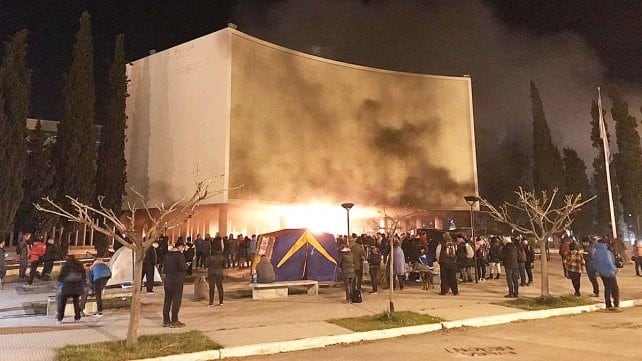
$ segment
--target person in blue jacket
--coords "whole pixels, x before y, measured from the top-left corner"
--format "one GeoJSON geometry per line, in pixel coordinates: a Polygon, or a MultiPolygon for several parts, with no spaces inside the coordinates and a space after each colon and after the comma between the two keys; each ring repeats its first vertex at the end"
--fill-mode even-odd
{"type": "Polygon", "coordinates": [[[604,296],[606,309],[612,311],[619,312],[619,288],[617,282],[617,269],[613,253],[608,249],[604,239],[599,239],[595,247],[595,251],[593,255],[593,264],[604,285],[604,296]]]}
{"type": "Polygon", "coordinates": [[[108,281],[111,277],[111,271],[108,265],[103,262],[99,259],[96,259],[90,268],[89,273],[89,279],[91,283],[96,299],[97,307],[97,311],[96,316],[102,316],[103,307],[102,296],[103,291],[108,281]]]}

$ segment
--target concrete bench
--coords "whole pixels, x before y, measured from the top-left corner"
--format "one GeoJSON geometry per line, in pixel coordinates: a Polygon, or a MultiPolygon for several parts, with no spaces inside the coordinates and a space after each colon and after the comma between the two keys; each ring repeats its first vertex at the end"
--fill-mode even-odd
{"type": "MultiPolygon", "coordinates": [[[[57,302],[55,294],[54,296],[48,296],[47,307],[47,311],[46,315],[54,317],[57,315],[57,302]]],[[[86,314],[95,313],[97,310],[97,305],[95,297],[88,297],[86,302],[84,311],[86,314]]],[[[69,315],[73,316],[74,312],[73,299],[69,297],[66,304],[65,309],[65,315],[69,316],[69,315]]]]}
{"type": "Polygon", "coordinates": [[[284,298],[288,296],[288,287],[307,287],[307,295],[318,295],[319,283],[315,280],[299,280],[295,281],[285,281],[269,283],[254,283],[250,284],[252,291],[252,299],[261,299],[284,298]]]}

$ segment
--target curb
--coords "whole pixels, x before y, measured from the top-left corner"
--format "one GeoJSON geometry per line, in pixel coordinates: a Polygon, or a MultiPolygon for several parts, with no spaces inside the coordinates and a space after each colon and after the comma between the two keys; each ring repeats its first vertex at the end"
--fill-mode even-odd
{"type": "MultiPolygon", "coordinates": [[[[534,320],[566,315],[571,315],[598,311],[605,308],[604,304],[591,305],[533,311],[524,311],[494,316],[484,316],[438,323],[360,332],[356,332],[331,336],[321,336],[302,339],[264,343],[231,347],[218,350],[213,350],[136,360],[134,361],[203,361],[219,359],[264,355],[326,347],[332,345],[354,343],[364,341],[371,341],[433,332],[445,329],[451,329],[465,327],[481,327],[505,324],[522,320],[534,320]]],[[[637,306],[642,306],[642,299],[620,301],[620,308],[627,308],[637,306]]]]}

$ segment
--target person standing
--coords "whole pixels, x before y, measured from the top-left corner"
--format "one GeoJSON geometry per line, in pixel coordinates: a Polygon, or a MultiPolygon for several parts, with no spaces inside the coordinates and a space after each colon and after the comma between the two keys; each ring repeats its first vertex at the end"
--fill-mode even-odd
{"type": "Polygon", "coordinates": [[[504,297],[514,298],[518,298],[519,284],[519,274],[518,267],[517,250],[510,237],[506,236],[503,239],[504,245],[501,251],[500,258],[504,265],[508,289],[508,294],[504,297]]]}
{"type": "Polygon", "coordinates": [[[100,259],[96,259],[90,268],[89,273],[89,278],[91,282],[91,287],[93,291],[96,298],[97,308],[96,316],[103,316],[103,308],[102,295],[103,291],[112,275],[111,271],[108,265],[104,263],[100,259]]]}
{"type": "Polygon", "coordinates": [[[361,238],[352,237],[353,244],[350,249],[353,256],[353,263],[355,271],[355,289],[361,290],[361,286],[363,277],[363,265],[365,258],[365,256],[361,238]]]}
{"type": "Polygon", "coordinates": [[[185,260],[187,264],[187,268],[186,275],[191,275],[192,273],[194,257],[194,250],[193,245],[190,241],[189,236],[188,238],[188,242],[186,243],[186,247],[184,253],[185,260]]]}
{"type": "Polygon", "coordinates": [[[486,244],[478,238],[478,242],[476,242],[476,262],[477,260],[476,269],[476,274],[479,281],[484,281],[486,278],[486,267],[488,263],[488,253],[486,244]]]}
{"type": "Polygon", "coordinates": [[[145,252],[143,263],[143,276],[145,280],[146,292],[149,293],[153,293],[154,282],[155,278],[155,272],[156,264],[158,264],[157,249],[159,248],[159,244],[157,240],[154,240],[151,245],[145,252]]]}
{"type": "Polygon", "coordinates": [[[501,262],[500,258],[502,247],[498,238],[496,237],[492,237],[489,252],[489,279],[493,279],[493,274],[495,270],[495,279],[499,279],[501,274],[501,262]]]}
{"type": "Polygon", "coordinates": [[[218,290],[219,307],[223,305],[224,292],[223,285],[223,270],[226,265],[226,260],[221,251],[217,249],[212,256],[208,257],[207,262],[208,277],[209,291],[209,302],[208,307],[214,307],[214,301],[215,291],[218,290]]]}
{"type": "Polygon", "coordinates": [[[396,277],[399,285],[399,289],[403,291],[404,285],[406,269],[405,256],[403,249],[402,249],[399,241],[395,240],[393,244],[393,255],[392,255],[394,263],[394,274],[396,277]]]}
{"type": "Polygon", "coordinates": [[[559,249],[559,254],[561,258],[562,262],[563,269],[564,275],[567,279],[569,277],[567,273],[566,265],[564,261],[570,250],[571,238],[565,235],[562,239],[559,249]]]}
{"type": "Polygon", "coordinates": [[[181,241],[177,241],[173,248],[165,255],[164,266],[165,273],[164,288],[165,294],[163,308],[163,327],[171,327],[173,328],[186,326],[183,322],[179,321],[178,316],[182,302],[183,288],[187,266],[183,253],[185,245],[181,241]],[[171,318],[170,315],[170,308],[171,310],[171,318]]]}
{"type": "Polygon", "coordinates": [[[249,263],[249,267],[251,268],[253,264],[256,253],[257,245],[257,235],[253,234],[249,242],[248,243],[248,248],[247,250],[249,263]]]}
{"type": "Polygon", "coordinates": [[[204,267],[207,261],[209,254],[205,254],[204,247],[205,249],[205,244],[206,240],[202,239],[201,234],[197,234],[197,236],[194,245],[195,245],[196,263],[195,269],[198,269],[200,267],[204,267]]]}
{"type": "Polygon", "coordinates": [[[168,252],[169,248],[169,239],[167,236],[163,235],[158,238],[158,248],[156,249],[157,257],[157,263],[159,271],[159,272],[164,273],[164,260],[165,256],[168,252]]]}
{"type": "Polygon", "coordinates": [[[86,274],[83,265],[72,255],[68,255],[66,260],[60,271],[58,289],[59,287],[59,294],[57,308],[57,322],[60,326],[64,317],[65,308],[68,298],[72,296],[74,309],[74,320],[77,321],[81,319],[80,296],[83,291],[83,287],[86,281],[86,274]]]}
{"type": "Polygon", "coordinates": [[[613,253],[608,249],[604,239],[599,239],[595,247],[595,251],[593,257],[595,267],[598,274],[602,280],[604,288],[604,297],[606,309],[612,311],[619,312],[619,289],[617,281],[617,269],[613,253]]]}
{"type": "Polygon", "coordinates": [[[517,253],[518,270],[520,281],[519,286],[521,287],[526,286],[527,282],[526,275],[526,267],[527,255],[522,242],[515,238],[515,242],[517,253]]]}
{"type": "Polygon", "coordinates": [[[5,245],[5,241],[1,239],[0,240],[0,289],[2,289],[4,284],[4,279],[6,275],[6,258],[8,257],[8,253],[4,250],[5,245]]]}
{"type": "Polygon", "coordinates": [[[440,280],[441,286],[440,295],[446,295],[449,291],[452,291],[453,295],[458,295],[457,273],[458,269],[456,250],[456,246],[448,232],[443,234],[443,242],[438,245],[436,249],[437,261],[440,266],[440,280]]]}
{"type": "Polygon", "coordinates": [[[29,265],[29,251],[31,243],[31,233],[24,233],[21,238],[18,244],[17,248],[17,252],[19,256],[19,281],[26,281],[26,271],[29,265]]]}
{"type": "Polygon", "coordinates": [[[565,260],[564,258],[565,266],[568,275],[571,280],[574,290],[574,294],[577,298],[581,296],[580,289],[580,283],[582,271],[582,268],[585,267],[585,262],[583,253],[579,246],[575,242],[571,242],[569,246],[569,253],[568,251],[565,260]]]}
{"type": "Polygon", "coordinates": [[[367,261],[368,261],[370,280],[371,278],[372,291],[371,289],[370,294],[377,294],[378,288],[379,276],[379,272],[382,258],[378,248],[376,246],[372,246],[369,253],[367,261]]]}
{"type": "Polygon", "coordinates": [[[597,272],[594,261],[595,245],[595,241],[589,237],[585,237],[582,241],[584,249],[583,256],[584,254],[585,266],[586,272],[593,289],[593,293],[590,297],[599,297],[599,285],[597,281],[597,272]]]}
{"type": "Polygon", "coordinates": [[[343,244],[340,248],[338,265],[340,269],[340,279],[342,279],[344,283],[345,295],[345,299],[344,303],[352,303],[353,283],[355,275],[353,256],[350,249],[347,244],[343,244]]]}
{"type": "Polygon", "coordinates": [[[527,238],[522,241],[524,250],[526,254],[526,258],[525,269],[528,279],[526,286],[530,286],[533,281],[533,275],[532,271],[535,258],[535,253],[533,248],[529,242],[527,238]]]}
{"type": "Polygon", "coordinates": [[[633,248],[633,257],[635,262],[635,266],[636,276],[642,277],[642,240],[637,240],[634,245],[633,248]]]}

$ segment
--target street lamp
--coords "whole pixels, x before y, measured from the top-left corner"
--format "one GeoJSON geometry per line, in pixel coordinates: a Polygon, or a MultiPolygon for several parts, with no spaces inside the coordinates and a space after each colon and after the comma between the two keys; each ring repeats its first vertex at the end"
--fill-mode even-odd
{"type": "Polygon", "coordinates": [[[340,205],[345,209],[346,209],[347,215],[347,236],[349,240],[350,234],[350,219],[349,215],[350,209],[355,205],[352,203],[344,203],[340,205]]]}
{"type": "Polygon", "coordinates": [[[479,278],[478,277],[477,267],[476,250],[476,243],[474,233],[474,215],[473,208],[476,203],[481,199],[474,195],[468,195],[464,197],[466,203],[470,206],[471,232],[471,238],[473,243],[474,259],[474,263],[475,283],[478,283],[479,278]]]}

